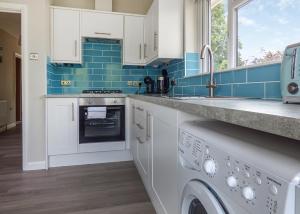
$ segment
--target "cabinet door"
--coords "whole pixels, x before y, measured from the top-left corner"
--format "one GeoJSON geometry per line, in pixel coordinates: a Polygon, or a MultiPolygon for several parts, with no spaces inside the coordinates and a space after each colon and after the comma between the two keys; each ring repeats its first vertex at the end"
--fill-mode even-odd
{"type": "Polygon", "coordinates": [[[130,122],[129,126],[130,132],[130,138],[129,136],[130,142],[130,147],[131,153],[135,162],[136,162],[137,157],[136,134],[135,126],[136,122],[135,117],[136,119],[135,110],[135,103],[132,99],[130,102],[130,122]]]}
{"type": "Polygon", "coordinates": [[[47,126],[48,132],[47,134],[48,138],[48,155],[53,155],[72,154],[77,153],[78,143],[78,106],[77,99],[48,99],[47,104],[47,118],[48,128],[47,126]]]}
{"type": "Polygon", "coordinates": [[[123,39],[123,15],[111,14],[107,13],[95,12],[82,12],[81,15],[81,23],[82,35],[83,37],[100,38],[119,39],[123,39]]]}
{"type": "MultiPolygon", "coordinates": [[[[175,111],[173,117],[166,120],[163,116],[159,115],[154,115],[154,122],[153,126],[154,130],[153,137],[152,166],[152,189],[154,193],[155,197],[157,197],[163,210],[170,214],[178,213],[178,198],[176,174],[177,170],[177,123],[172,121],[177,117],[175,111]]],[[[157,111],[165,112],[170,115],[171,110],[166,108],[162,108],[157,111]]]]}
{"type": "Polygon", "coordinates": [[[147,62],[150,62],[154,60],[158,55],[158,0],[154,0],[146,16],[145,21],[145,35],[146,57],[147,62]]]}
{"type": "Polygon", "coordinates": [[[125,30],[124,34],[123,51],[123,64],[126,65],[143,65],[144,63],[144,17],[132,16],[125,16],[125,24],[124,28],[125,30]]]}
{"type": "Polygon", "coordinates": [[[81,63],[81,54],[80,23],[80,12],[76,10],[66,9],[61,9],[55,8],[51,10],[52,16],[52,23],[51,27],[52,33],[51,32],[52,42],[51,48],[52,50],[52,61],[60,63],[81,63]]]}

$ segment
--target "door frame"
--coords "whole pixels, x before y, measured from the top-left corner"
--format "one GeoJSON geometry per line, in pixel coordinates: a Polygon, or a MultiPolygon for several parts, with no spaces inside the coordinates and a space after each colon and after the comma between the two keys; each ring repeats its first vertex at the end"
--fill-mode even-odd
{"type": "Polygon", "coordinates": [[[22,92],[22,74],[22,68],[21,66],[20,69],[20,84],[19,92],[18,93],[18,83],[17,64],[17,60],[20,60],[20,65],[22,66],[22,55],[16,52],[15,53],[15,59],[14,57],[15,65],[16,81],[16,98],[15,100],[16,104],[16,124],[20,124],[18,123],[22,122],[22,109],[19,108],[22,107],[22,92]],[[20,114],[20,120],[17,120],[17,115],[20,114]],[[20,106],[17,105],[18,101],[17,100],[18,99],[19,101],[20,106]],[[20,95],[19,98],[17,95],[17,93],[21,94],[20,95]],[[17,113],[18,112],[19,110],[19,113],[17,113]]]}
{"type": "Polygon", "coordinates": [[[28,24],[28,10],[26,4],[8,3],[0,2],[0,12],[12,13],[16,13],[21,14],[21,53],[22,63],[21,67],[22,87],[22,169],[25,170],[28,168],[28,134],[29,136],[28,127],[29,129],[28,120],[28,66],[29,62],[28,61],[28,24]]]}

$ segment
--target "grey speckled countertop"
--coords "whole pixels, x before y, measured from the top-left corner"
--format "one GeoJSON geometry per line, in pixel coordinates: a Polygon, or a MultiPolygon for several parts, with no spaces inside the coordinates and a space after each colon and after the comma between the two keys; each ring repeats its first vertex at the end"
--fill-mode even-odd
{"type": "Polygon", "coordinates": [[[45,95],[45,98],[112,98],[127,97],[127,95],[125,94],[65,94],[61,95],[57,94],[59,95],[45,95]]]}
{"type": "Polygon", "coordinates": [[[157,97],[153,96],[133,95],[129,95],[130,98],[165,106],[198,116],[221,121],[254,129],[282,136],[298,140],[300,140],[300,105],[296,104],[284,104],[278,101],[270,101],[254,99],[209,99],[185,100],[178,100],[170,98],[157,97]]]}

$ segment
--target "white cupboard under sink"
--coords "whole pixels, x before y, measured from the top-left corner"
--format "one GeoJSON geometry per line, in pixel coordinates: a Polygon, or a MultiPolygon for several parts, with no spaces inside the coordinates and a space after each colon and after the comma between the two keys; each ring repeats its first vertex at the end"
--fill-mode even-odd
{"type": "Polygon", "coordinates": [[[81,14],[81,36],[84,37],[96,38],[117,39],[123,39],[123,15],[119,14],[108,13],[100,12],[82,11],[81,14]]]}
{"type": "Polygon", "coordinates": [[[124,21],[124,30],[123,51],[123,65],[144,65],[145,63],[145,57],[144,28],[144,16],[125,16],[124,21]]]}
{"type": "Polygon", "coordinates": [[[81,48],[80,25],[80,13],[78,10],[57,8],[52,8],[51,11],[51,58],[52,62],[57,63],[81,63],[81,48]]]}
{"type": "Polygon", "coordinates": [[[46,103],[47,107],[47,129],[48,155],[61,155],[74,154],[78,152],[78,103],[76,98],[66,98],[62,99],[58,98],[59,99],[48,99],[46,103]]]}

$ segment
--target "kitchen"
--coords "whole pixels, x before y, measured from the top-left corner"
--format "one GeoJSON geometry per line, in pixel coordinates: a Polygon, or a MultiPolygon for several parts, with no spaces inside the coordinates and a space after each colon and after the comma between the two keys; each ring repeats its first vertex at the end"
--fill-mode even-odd
{"type": "Polygon", "coordinates": [[[283,42],[271,43],[265,36],[275,32],[273,23],[275,19],[284,27],[289,21],[296,33],[297,23],[291,22],[296,18],[295,8],[299,4],[294,1],[286,2],[279,0],[276,4],[264,3],[258,0],[154,0],[136,1],[102,0],[76,1],[60,0],[21,3],[17,0],[13,2],[0,1],[0,9],[6,11],[16,7],[22,13],[23,59],[23,81],[23,170],[3,174],[8,177],[2,183],[5,188],[0,199],[3,206],[0,210],[5,213],[165,213],[218,213],[275,213],[290,214],[299,212],[300,188],[299,129],[300,125],[299,88],[298,40],[296,36],[281,31],[277,35],[283,42]],[[11,173],[25,177],[10,182],[11,173]],[[263,18],[274,11],[283,17],[263,18]],[[289,9],[295,17],[286,16],[289,9]],[[38,185],[30,182],[31,177],[38,185]],[[36,20],[37,13],[42,19],[36,20]],[[32,38],[37,38],[34,44],[32,38]]]}

